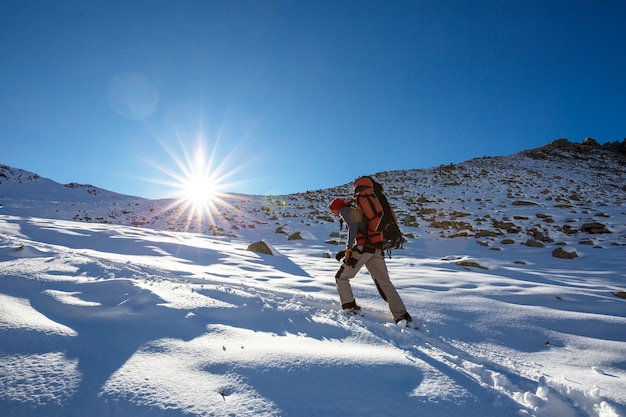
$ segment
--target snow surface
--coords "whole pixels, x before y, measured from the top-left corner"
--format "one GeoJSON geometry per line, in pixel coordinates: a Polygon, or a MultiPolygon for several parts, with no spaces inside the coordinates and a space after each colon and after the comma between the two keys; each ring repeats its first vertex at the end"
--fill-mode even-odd
{"type": "Polygon", "coordinates": [[[547,160],[520,154],[505,158],[476,160],[453,167],[379,174],[397,207],[407,239],[404,249],[394,251],[388,264],[393,281],[421,330],[398,328],[365,271],[352,280],[364,316],[346,316],[340,310],[333,277],[339,265],[333,254],[342,247],[342,237],[332,238],[339,228],[324,208],[333,196],[348,195],[348,187],[277,197],[235,196],[209,224],[185,219],[170,202],[143,200],[86,187],[84,193],[15,170],[0,177],[0,339],[0,415],[5,416],[447,416],[626,416],[626,301],[612,294],[626,289],[624,165],[608,163],[605,156],[575,164],[571,158],[547,160]],[[577,228],[591,221],[602,222],[611,234],[563,233],[565,223],[577,228]],[[247,250],[249,243],[265,240],[276,254],[264,255],[247,250]],[[549,237],[541,247],[525,246],[538,230],[549,237]],[[557,246],[577,255],[576,259],[560,259],[550,255],[557,246]],[[516,223],[507,232],[497,221],[516,223]],[[146,228],[132,226],[140,220],[146,228]]]}

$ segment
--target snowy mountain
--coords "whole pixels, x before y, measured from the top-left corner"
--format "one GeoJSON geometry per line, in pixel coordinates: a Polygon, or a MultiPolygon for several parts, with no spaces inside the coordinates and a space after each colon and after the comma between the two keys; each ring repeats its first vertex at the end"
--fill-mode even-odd
{"type": "Polygon", "coordinates": [[[510,156],[479,158],[455,165],[374,174],[395,206],[406,240],[403,250],[395,250],[388,264],[393,281],[422,330],[397,328],[366,272],[361,272],[352,283],[365,316],[347,317],[340,310],[333,277],[339,265],[333,255],[345,243],[345,235],[326,208],[331,198],[351,195],[351,184],[283,196],[231,195],[218,202],[212,215],[193,216],[176,200],[146,200],[80,184],[62,185],[29,172],[0,165],[0,404],[3,416],[224,416],[330,416],[343,414],[413,416],[626,416],[626,300],[614,295],[626,290],[626,159],[620,146],[601,147],[591,139],[579,144],[562,140],[510,156]],[[263,240],[274,252],[274,256],[248,251],[249,245],[263,240]]]}

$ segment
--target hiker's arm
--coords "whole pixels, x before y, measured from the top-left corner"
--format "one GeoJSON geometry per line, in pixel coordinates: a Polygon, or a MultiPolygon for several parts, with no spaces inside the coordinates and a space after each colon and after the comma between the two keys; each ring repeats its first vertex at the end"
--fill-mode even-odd
{"type": "Polygon", "coordinates": [[[348,236],[346,244],[346,248],[352,249],[355,243],[356,236],[358,229],[358,224],[354,220],[350,214],[353,209],[354,208],[346,207],[340,210],[340,214],[347,226],[348,236]]]}

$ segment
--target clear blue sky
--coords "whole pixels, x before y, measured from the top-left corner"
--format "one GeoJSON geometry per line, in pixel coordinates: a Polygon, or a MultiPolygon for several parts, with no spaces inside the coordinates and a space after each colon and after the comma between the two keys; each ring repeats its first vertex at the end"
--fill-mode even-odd
{"type": "Polygon", "coordinates": [[[160,181],[177,181],[187,153],[190,159],[205,157],[207,168],[226,191],[260,194],[291,193],[330,187],[351,181],[359,175],[397,169],[426,168],[484,156],[508,155],[564,137],[579,142],[589,135],[602,143],[626,138],[626,1],[477,0],[373,1],[172,0],[66,1],[4,0],[0,4],[0,163],[32,171],[61,183],[88,183],[121,193],[153,198],[166,197],[172,191],[160,181]]]}

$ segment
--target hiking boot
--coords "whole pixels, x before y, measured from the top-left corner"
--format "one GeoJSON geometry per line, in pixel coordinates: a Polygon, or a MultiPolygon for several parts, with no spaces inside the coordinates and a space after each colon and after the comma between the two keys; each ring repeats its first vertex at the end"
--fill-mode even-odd
{"type": "Polygon", "coordinates": [[[344,312],[348,315],[361,315],[361,307],[357,305],[355,305],[355,306],[347,308],[344,309],[344,312]]]}
{"type": "Polygon", "coordinates": [[[411,328],[419,330],[420,329],[419,325],[414,322],[409,314],[410,313],[405,313],[404,315],[399,318],[395,320],[397,326],[402,327],[411,328]]]}
{"type": "Polygon", "coordinates": [[[399,321],[395,324],[399,327],[408,328],[419,330],[420,330],[420,327],[416,323],[412,321],[408,321],[407,319],[403,319],[399,321]]]}
{"type": "Polygon", "coordinates": [[[397,318],[395,318],[395,323],[398,324],[399,324],[404,321],[405,327],[407,323],[411,323],[412,321],[412,319],[409,313],[407,312],[401,316],[397,318]]]}

